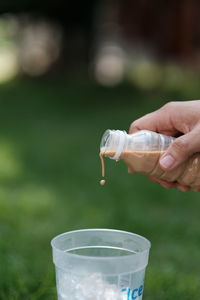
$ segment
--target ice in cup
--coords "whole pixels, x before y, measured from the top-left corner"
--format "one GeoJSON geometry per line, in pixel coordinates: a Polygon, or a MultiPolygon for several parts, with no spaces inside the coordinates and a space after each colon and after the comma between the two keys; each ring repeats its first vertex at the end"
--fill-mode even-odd
{"type": "Polygon", "coordinates": [[[58,300],[141,300],[143,295],[145,271],[148,262],[150,243],[147,239],[139,235],[125,231],[106,229],[85,229],[63,233],[55,237],[51,242],[53,250],[53,260],[56,270],[56,279],[58,300]]]}

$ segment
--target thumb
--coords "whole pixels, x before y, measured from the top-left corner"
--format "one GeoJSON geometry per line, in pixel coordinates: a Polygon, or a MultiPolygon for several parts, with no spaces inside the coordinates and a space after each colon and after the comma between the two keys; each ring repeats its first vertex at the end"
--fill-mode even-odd
{"type": "Polygon", "coordinates": [[[188,159],[191,155],[197,152],[200,152],[200,141],[199,137],[200,133],[200,126],[197,127],[199,128],[194,129],[188,133],[179,137],[179,138],[175,139],[173,143],[171,144],[167,150],[161,157],[159,162],[162,169],[168,171],[172,170],[188,159]]]}

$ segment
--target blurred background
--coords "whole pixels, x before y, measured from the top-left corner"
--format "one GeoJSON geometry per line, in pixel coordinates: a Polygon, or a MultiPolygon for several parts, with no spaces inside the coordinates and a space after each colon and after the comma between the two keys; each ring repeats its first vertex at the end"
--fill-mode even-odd
{"type": "Polygon", "coordinates": [[[200,98],[200,4],[198,0],[141,1],[129,0],[104,0],[72,2],[61,0],[54,1],[20,0],[1,0],[0,5],[0,260],[0,300],[56,300],[54,267],[52,263],[50,241],[55,235],[70,230],[95,227],[112,228],[131,231],[145,236],[152,242],[152,246],[148,271],[146,276],[144,300],[169,300],[174,299],[189,300],[199,300],[200,296],[200,225],[199,216],[200,206],[199,193],[191,192],[185,193],[175,190],[167,190],[147,180],[143,175],[127,173],[127,168],[122,162],[116,163],[106,158],[107,185],[102,187],[97,183],[101,177],[100,163],[98,158],[100,138],[107,128],[128,130],[130,123],[142,115],[158,108],[169,101],[182,101],[200,98]]]}

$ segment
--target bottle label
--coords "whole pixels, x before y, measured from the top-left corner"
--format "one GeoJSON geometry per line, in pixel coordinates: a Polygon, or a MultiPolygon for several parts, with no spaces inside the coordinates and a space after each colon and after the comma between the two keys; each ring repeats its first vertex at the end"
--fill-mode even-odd
{"type": "Polygon", "coordinates": [[[121,289],[122,299],[125,300],[137,300],[142,299],[143,289],[144,289],[144,285],[141,285],[137,288],[132,289],[128,288],[123,288],[121,289]]]}

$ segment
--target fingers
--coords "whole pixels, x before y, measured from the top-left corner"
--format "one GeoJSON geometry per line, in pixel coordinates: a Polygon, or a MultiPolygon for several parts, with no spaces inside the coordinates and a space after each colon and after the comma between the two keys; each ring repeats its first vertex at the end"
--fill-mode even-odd
{"type": "Polygon", "coordinates": [[[176,187],[176,183],[170,182],[160,179],[153,177],[148,178],[150,179],[150,181],[154,182],[159,184],[165,188],[168,189],[176,187]]]}
{"type": "Polygon", "coordinates": [[[186,192],[190,190],[191,188],[189,186],[185,186],[180,184],[178,184],[177,183],[176,188],[183,192],[186,192]]]}
{"type": "MultiPolygon", "coordinates": [[[[161,167],[164,171],[169,171],[173,170],[188,159],[192,154],[200,152],[200,101],[188,101],[186,102],[172,102],[165,105],[158,110],[144,116],[133,122],[130,127],[129,133],[133,133],[144,129],[176,137],[179,136],[175,140],[169,147],[166,152],[162,155],[159,162],[161,167]]],[[[182,191],[186,191],[190,190],[190,187],[181,185],[176,182],[169,182],[152,178],[150,179],[155,182],[160,184],[166,188],[172,188],[174,187],[179,189],[182,191]]],[[[129,172],[133,172],[133,170],[129,170],[129,172]]]]}
{"type": "Polygon", "coordinates": [[[129,129],[129,133],[133,133],[139,131],[137,130],[147,129],[152,131],[156,131],[157,127],[157,126],[156,122],[157,118],[156,112],[152,112],[154,113],[150,113],[138,119],[132,123],[129,129]]]}
{"type": "Polygon", "coordinates": [[[189,186],[185,186],[177,183],[178,182],[170,182],[160,179],[153,177],[148,178],[150,179],[150,181],[160,184],[162,186],[167,189],[175,188],[181,190],[179,191],[185,192],[189,191],[191,188],[189,186]]]}
{"type": "Polygon", "coordinates": [[[168,135],[175,136],[177,135],[178,131],[174,126],[173,122],[171,122],[172,116],[172,114],[177,110],[172,110],[171,106],[170,105],[166,105],[161,108],[138,119],[133,122],[130,127],[129,132],[129,133],[133,133],[144,129],[168,135]]]}
{"type": "Polygon", "coordinates": [[[164,155],[162,155],[159,162],[162,169],[166,171],[168,171],[172,170],[185,161],[193,154],[197,152],[200,152],[200,138],[199,140],[200,132],[200,124],[193,129],[193,130],[186,134],[178,138],[171,144],[167,150],[164,155]]]}

